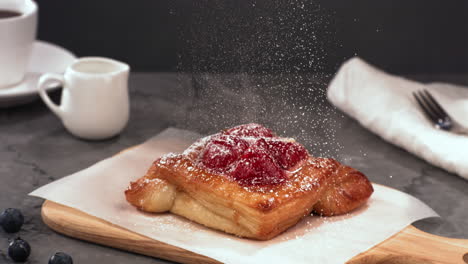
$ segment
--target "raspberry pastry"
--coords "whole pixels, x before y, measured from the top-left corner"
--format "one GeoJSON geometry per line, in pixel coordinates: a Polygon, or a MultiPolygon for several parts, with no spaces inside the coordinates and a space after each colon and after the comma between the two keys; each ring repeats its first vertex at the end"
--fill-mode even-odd
{"type": "Polygon", "coordinates": [[[187,218],[203,225],[242,237],[264,240],[272,238],[284,231],[312,212],[326,216],[336,215],[346,213],[364,204],[373,192],[372,184],[361,172],[341,164],[333,159],[311,157],[303,146],[290,138],[277,137],[271,130],[257,124],[247,124],[225,130],[219,133],[198,140],[182,154],[168,154],[156,160],[144,176],[131,184],[125,192],[127,201],[139,209],[148,212],[170,212],[187,218]]]}

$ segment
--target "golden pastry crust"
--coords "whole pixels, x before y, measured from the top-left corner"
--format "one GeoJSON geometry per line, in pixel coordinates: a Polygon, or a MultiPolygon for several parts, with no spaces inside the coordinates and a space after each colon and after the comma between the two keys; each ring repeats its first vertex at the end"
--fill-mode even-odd
{"type": "Polygon", "coordinates": [[[326,216],[341,215],[350,212],[364,204],[373,192],[373,188],[371,183],[364,174],[351,167],[343,165],[335,160],[329,159],[330,161],[334,163],[335,171],[332,176],[323,187],[324,191],[321,197],[313,207],[313,212],[320,215],[326,216]]]}
{"type": "Polygon", "coordinates": [[[311,157],[304,147],[290,138],[277,137],[271,130],[258,124],[246,124],[225,130],[217,134],[203,138],[194,143],[182,155],[168,154],[155,161],[145,176],[132,183],[125,192],[127,201],[139,209],[148,212],[170,212],[187,218],[206,226],[242,237],[264,240],[273,238],[295,224],[313,211],[318,214],[329,216],[347,213],[365,203],[373,191],[372,185],[363,174],[332,159],[311,157]]]}
{"type": "Polygon", "coordinates": [[[295,224],[305,216],[310,214],[312,210],[326,216],[346,213],[362,205],[373,192],[372,185],[363,174],[332,159],[311,157],[302,161],[286,172],[287,181],[281,184],[257,186],[244,186],[226,176],[210,172],[195,165],[190,155],[167,155],[155,161],[145,176],[130,184],[125,193],[128,202],[141,210],[149,212],[163,212],[168,211],[185,217],[203,225],[243,237],[266,240],[276,236],[295,224]]]}

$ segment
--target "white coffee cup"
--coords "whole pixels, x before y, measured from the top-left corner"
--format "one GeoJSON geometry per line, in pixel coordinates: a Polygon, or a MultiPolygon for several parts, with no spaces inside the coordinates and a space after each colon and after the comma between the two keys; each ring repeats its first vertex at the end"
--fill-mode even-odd
{"type": "Polygon", "coordinates": [[[26,72],[34,41],[36,37],[37,18],[38,8],[36,3],[31,0],[0,0],[0,10],[14,11],[20,13],[20,15],[6,18],[0,18],[0,88],[7,88],[19,83],[23,80],[26,72]]]}
{"type": "Polygon", "coordinates": [[[78,137],[86,139],[95,140],[108,138],[116,135],[121,132],[128,122],[129,114],[128,79],[130,67],[127,64],[106,58],[96,57],[86,57],[79,59],[66,69],[64,76],[56,74],[50,73],[45,74],[40,77],[37,88],[41,97],[46,104],[61,120],[70,133],[78,137]],[[55,105],[48,96],[45,89],[50,82],[58,82],[62,84],[63,88],[61,102],[60,106],[55,105]]]}

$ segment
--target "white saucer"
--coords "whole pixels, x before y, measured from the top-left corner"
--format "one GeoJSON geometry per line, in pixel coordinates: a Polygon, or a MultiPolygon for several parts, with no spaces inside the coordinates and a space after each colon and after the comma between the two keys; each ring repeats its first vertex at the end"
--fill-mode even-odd
{"type": "MultiPolygon", "coordinates": [[[[63,48],[43,41],[36,41],[33,46],[33,50],[27,72],[22,82],[16,85],[6,88],[0,88],[0,107],[9,107],[27,103],[37,98],[38,94],[36,87],[37,82],[41,74],[50,72],[53,73],[64,73],[65,69],[76,60],[76,56],[63,48]]],[[[50,90],[58,88],[60,84],[53,83],[45,89],[50,90]]]]}

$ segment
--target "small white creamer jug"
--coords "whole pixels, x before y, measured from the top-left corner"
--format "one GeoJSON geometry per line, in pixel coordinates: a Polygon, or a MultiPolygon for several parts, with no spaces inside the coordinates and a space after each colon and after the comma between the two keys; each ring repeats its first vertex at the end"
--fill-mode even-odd
{"type": "Polygon", "coordinates": [[[128,78],[130,69],[127,64],[106,58],[96,57],[87,57],[79,59],[67,68],[64,75],[48,73],[41,76],[37,86],[40,96],[46,104],[62,121],[67,130],[74,135],[81,138],[92,140],[105,139],[119,134],[127,124],[129,117],[128,78]],[[61,102],[60,106],[55,105],[48,96],[44,88],[51,82],[60,82],[63,88],[61,102]]]}

